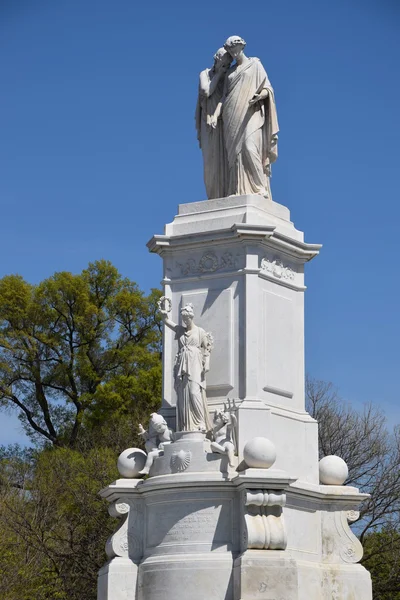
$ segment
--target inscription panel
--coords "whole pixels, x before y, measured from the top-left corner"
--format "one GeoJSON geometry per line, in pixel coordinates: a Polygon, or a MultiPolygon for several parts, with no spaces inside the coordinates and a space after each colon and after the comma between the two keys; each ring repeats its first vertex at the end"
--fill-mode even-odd
{"type": "Polygon", "coordinates": [[[188,499],[183,501],[164,502],[149,504],[147,508],[147,547],[153,547],[165,545],[196,543],[207,543],[212,546],[216,546],[231,543],[231,500],[213,500],[211,506],[209,502],[188,499]]]}

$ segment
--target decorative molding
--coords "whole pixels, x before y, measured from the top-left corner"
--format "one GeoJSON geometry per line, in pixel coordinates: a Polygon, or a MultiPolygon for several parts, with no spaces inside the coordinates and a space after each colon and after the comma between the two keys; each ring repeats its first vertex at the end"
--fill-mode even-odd
{"type": "Polygon", "coordinates": [[[201,259],[190,258],[182,263],[177,261],[176,265],[180,270],[181,275],[185,276],[212,273],[226,269],[237,269],[236,258],[231,252],[225,252],[218,256],[214,251],[208,251],[202,254],[201,259]]]}
{"type": "Polygon", "coordinates": [[[261,261],[261,265],[260,269],[261,273],[268,273],[272,274],[275,278],[293,281],[295,277],[295,271],[290,267],[284,264],[278,259],[271,260],[267,258],[263,258],[261,261]]]}
{"type": "Polygon", "coordinates": [[[243,497],[245,507],[244,512],[244,522],[242,536],[243,550],[250,549],[269,550],[285,550],[287,545],[287,534],[283,514],[283,508],[286,502],[286,494],[281,490],[268,491],[262,490],[244,490],[243,497]]]}

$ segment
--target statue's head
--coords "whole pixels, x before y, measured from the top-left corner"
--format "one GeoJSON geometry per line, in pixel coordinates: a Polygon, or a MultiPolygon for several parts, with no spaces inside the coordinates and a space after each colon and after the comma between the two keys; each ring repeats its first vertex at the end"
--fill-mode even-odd
{"type": "Polygon", "coordinates": [[[156,413],[152,413],[150,416],[150,424],[154,430],[158,433],[164,433],[168,426],[164,418],[160,415],[156,413]]]}
{"type": "Polygon", "coordinates": [[[214,415],[214,423],[216,423],[220,422],[224,424],[227,424],[229,420],[228,416],[226,414],[219,410],[215,410],[214,415]]]}
{"type": "Polygon", "coordinates": [[[186,325],[192,321],[193,321],[194,315],[194,310],[193,305],[192,303],[188,303],[180,310],[183,323],[186,325]]]}
{"type": "Polygon", "coordinates": [[[214,66],[217,70],[221,68],[227,68],[229,67],[231,62],[232,62],[232,58],[228,51],[223,47],[218,49],[214,56],[214,66]]]}
{"type": "Polygon", "coordinates": [[[246,45],[245,40],[239,36],[230,36],[226,41],[224,45],[225,50],[229,53],[232,59],[236,59],[243,51],[246,45]]]}

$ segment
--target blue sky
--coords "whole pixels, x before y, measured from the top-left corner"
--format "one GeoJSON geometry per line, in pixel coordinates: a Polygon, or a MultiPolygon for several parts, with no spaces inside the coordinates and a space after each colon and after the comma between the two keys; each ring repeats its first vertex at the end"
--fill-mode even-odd
{"type": "MultiPolygon", "coordinates": [[[[247,40],[247,55],[260,57],[275,89],[280,127],[280,155],[274,170],[272,184],[274,200],[288,206],[296,227],[305,231],[307,241],[324,245],[321,255],[308,266],[306,277],[306,355],[308,372],[318,378],[335,382],[343,396],[357,405],[373,400],[385,410],[392,424],[400,423],[400,402],[397,379],[400,366],[399,271],[398,227],[399,213],[400,120],[399,116],[400,6],[396,0],[285,0],[278,2],[155,1],[146,3],[129,0],[2,0],[0,7],[0,82],[0,196],[2,224],[1,275],[18,272],[34,283],[60,270],[81,271],[91,260],[106,258],[145,289],[158,286],[161,278],[161,259],[148,253],[145,243],[173,218],[178,203],[205,199],[201,158],[193,125],[199,71],[212,64],[212,55],[229,35],[238,34],[247,40]]],[[[23,440],[15,417],[1,415],[0,444],[23,440]]]]}

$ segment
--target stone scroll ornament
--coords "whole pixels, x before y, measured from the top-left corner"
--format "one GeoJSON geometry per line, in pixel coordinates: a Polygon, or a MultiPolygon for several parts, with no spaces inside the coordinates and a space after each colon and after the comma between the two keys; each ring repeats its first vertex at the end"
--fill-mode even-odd
{"type": "Polygon", "coordinates": [[[108,540],[106,544],[106,553],[109,559],[116,557],[130,558],[133,560],[140,560],[143,552],[143,541],[142,528],[143,518],[141,501],[133,501],[127,498],[122,497],[109,506],[109,516],[122,518],[122,523],[118,529],[108,540]]]}
{"type": "Polygon", "coordinates": [[[178,350],[175,360],[174,371],[175,387],[177,395],[177,431],[199,431],[208,432],[213,428],[210,421],[206,397],[206,374],[210,367],[210,355],[213,348],[213,340],[212,335],[194,323],[194,312],[193,305],[189,303],[182,307],[180,311],[183,325],[175,324],[167,315],[171,312],[172,304],[168,298],[162,297],[158,304],[160,312],[163,316],[165,325],[175,332],[178,343],[178,350]]]}
{"type": "Polygon", "coordinates": [[[359,515],[358,511],[335,511],[322,514],[322,552],[325,561],[329,563],[337,562],[350,563],[350,564],[359,562],[363,555],[363,550],[362,545],[349,526],[349,522],[353,522],[358,519],[359,515]]]}
{"type": "Polygon", "coordinates": [[[287,536],[283,513],[283,508],[286,502],[286,495],[280,490],[273,491],[257,490],[247,490],[243,492],[243,497],[245,508],[243,530],[243,550],[250,549],[269,550],[284,550],[287,545],[287,536]]]}
{"type": "Polygon", "coordinates": [[[239,36],[230,36],[222,47],[215,53],[213,66],[200,73],[198,100],[196,111],[196,126],[199,143],[203,153],[205,187],[209,199],[237,195],[256,194],[271,198],[270,185],[271,165],[277,158],[278,123],[273,89],[263,66],[258,58],[247,57],[244,53],[246,42],[239,36]]]}

